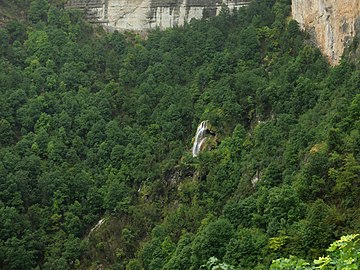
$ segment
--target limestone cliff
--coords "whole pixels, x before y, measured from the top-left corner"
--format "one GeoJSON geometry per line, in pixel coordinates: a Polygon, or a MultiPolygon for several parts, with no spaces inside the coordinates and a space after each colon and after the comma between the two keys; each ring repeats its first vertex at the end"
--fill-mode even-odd
{"type": "Polygon", "coordinates": [[[171,27],[184,25],[184,23],[189,22],[192,18],[201,19],[204,15],[209,16],[217,15],[220,11],[223,5],[227,5],[230,9],[237,8],[247,5],[250,0],[69,0],[66,6],[69,8],[76,8],[84,10],[91,21],[101,23],[110,29],[127,30],[146,30],[158,27],[162,29],[171,27]]]}
{"type": "Polygon", "coordinates": [[[345,47],[349,44],[356,33],[360,28],[360,0],[292,0],[292,17],[299,22],[301,26],[314,35],[317,44],[326,56],[328,57],[331,64],[336,64],[339,62],[345,47]]]}

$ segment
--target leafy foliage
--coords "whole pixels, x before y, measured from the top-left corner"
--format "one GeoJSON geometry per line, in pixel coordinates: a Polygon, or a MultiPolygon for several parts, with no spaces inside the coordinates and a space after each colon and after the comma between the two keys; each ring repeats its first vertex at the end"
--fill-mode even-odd
{"type": "MultiPolygon", "coordinates": [[[[345,58],[338,67],[329,67],[319,50],[304,42],[306,37],[296,22],[287,19],[290,8],[288,0],[254,1],[247,7],[231,12],[225,8],[218,17],[193,21],[185,26],[164,31],[154,30],[144,39],[133,33],[108,33],[85,22],[79,12],[63,9],[63,1],[4,1],[7,6],[20,7],[26,11],[28,22],[9,21],[0,32],[0,269],[190,269],[268,269],[275,258],[294,256],[277,261],[286,267],[312,267],[306,260],[324,255],[326,247],[341,235],[359,231],[360,87],[359,71],[345,58]],[[210,137],[197,159],[191,156],[191,142],[197,126],[203,120],[208,120],[210,137]]],[[[329,250],[330,255],[319,260],[317,266],[341,262],[356,265],[358,239],[344,239],[329,250]]]]}
{"type": "Polygon", "coordinates": [[[269,269],[358,269],[359,265],[360,246],[359,243],[358,234],[349,235],[343,236],[338,240],[332,243],[327,250],[330,255],[324,256],[314,260],[312,264],[308,263],[301,259],[296,259],[295,257],[291,257],[288,259],[281,258],[274,261],[269,269]]]}

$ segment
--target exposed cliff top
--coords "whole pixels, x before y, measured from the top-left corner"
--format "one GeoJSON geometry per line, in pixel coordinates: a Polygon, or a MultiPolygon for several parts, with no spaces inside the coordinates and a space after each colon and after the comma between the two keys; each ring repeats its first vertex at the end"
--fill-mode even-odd
{"type": "Polygon", "coordinates": [[[239,8],[248,4],[250,0],[130,0],[109,0],[105,1],[101,0],[68,0],[66,8],[74,8],[84,10],[86,15],[90,21],[94,22],[101,23],[110,29],[125,30],[132,30],[139,31],[157,28],[163,29],[176,26],[180,26],[194,18],[199,19],[203,18],[205,14],[208,16],[214,16],[218,14],[223,5],[228,6],[230,9],[239,8]]]}
{"type": "MultiPolygon", "coordinates": [[[[150,2],[150,6],[153,7],[173,7],[183,5],[185,5],[189,7],[198,7],[211,6],[216,7],[214,6],[222,5],[224,1],[220,0],[186,0],[188,1],[180,0],[151,0],[150,2]]],[[[233,0],[232,3],[237,4],[241,4],[247,1],[241,0],[233,0]]]]}

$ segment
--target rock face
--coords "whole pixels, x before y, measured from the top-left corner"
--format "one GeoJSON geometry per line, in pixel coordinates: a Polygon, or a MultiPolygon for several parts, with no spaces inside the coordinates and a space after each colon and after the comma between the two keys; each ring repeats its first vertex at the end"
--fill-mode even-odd
{"type": "Polygon", "coordinates": [[[230,9],[237,8],[247,5],[250,0],[69,0],[66,6],[68,8],[77,8],[85,11],[87,16],[91,21],[101,23],[110,29],[125,30],[132,30],[139,31],[151,29],[158,27],[161,29],[183,25],[188,22],[193,18],[200,19],[204,16],[213,16],[219,13],[223,5],[227,5],[230,9]]]}
{"type": "Polygon", "coordinates": [[[314,35],[317,44],[325,55],[327,56],[331,64],[335,65],[339,62],[345,47],[351,42],[357,31],[360,32],[360,0],[292,0],[292,17],[299,22],[301,26],[314,35]]]}

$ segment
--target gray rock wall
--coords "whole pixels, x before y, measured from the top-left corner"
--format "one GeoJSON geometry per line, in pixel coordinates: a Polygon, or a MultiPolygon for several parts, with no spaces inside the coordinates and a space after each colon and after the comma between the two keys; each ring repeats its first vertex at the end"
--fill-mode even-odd
{"type": "Polygon", "coordinates": [[[159,27],[161,29],[183,25],[193,19],[201,19],[204,14],[215,16],[220,12],[222,5],[226,5],[231,9],[238,8],[247,5],[250,0],[69,0],[66,6],[68,8],[77,8],[85,11],[89,20],[93,22],[98,22],[111,29],[124,30],[134,30],[138,31],[147,30],[159,27]]]}

